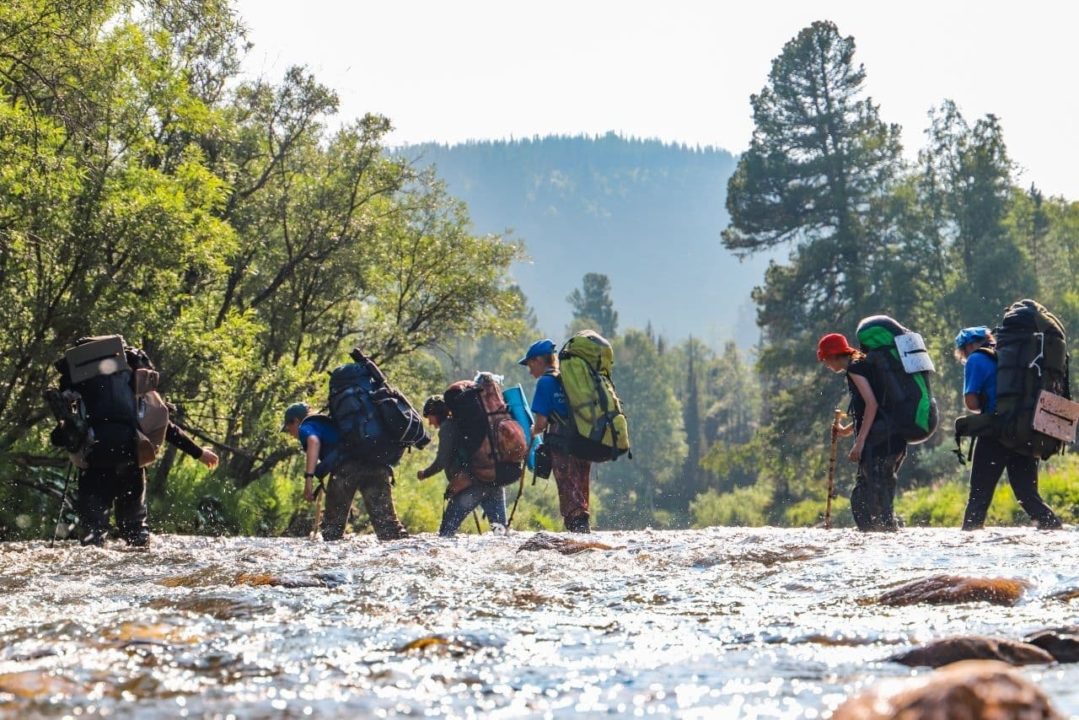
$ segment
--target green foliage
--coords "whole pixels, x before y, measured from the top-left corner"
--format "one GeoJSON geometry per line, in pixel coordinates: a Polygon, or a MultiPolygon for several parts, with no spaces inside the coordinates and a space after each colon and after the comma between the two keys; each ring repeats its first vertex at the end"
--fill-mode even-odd
{"type": "Polygon", "coordinates": [[[739,488],[727,493],[719,493],[711,489],[696,497],[689,505],[694,527],[707,527],[715,525],[757,527],[765,525],[768,512],[768,507],[771,502],[771,490],[764,482],[749,487],[739,488]]]}
{"type": "Polygon", "coordinates": [[[573,309],[573,324],[568,334],[572,335],[578,329],[591,327],[608,339],[614,339],[617,330],[618,314],[614,309],[610,294],[611,286],[609,279],[606,275],[597,273],[585,273],[582,282],[582,287],[573,291],[567,299],[573,309]]]}

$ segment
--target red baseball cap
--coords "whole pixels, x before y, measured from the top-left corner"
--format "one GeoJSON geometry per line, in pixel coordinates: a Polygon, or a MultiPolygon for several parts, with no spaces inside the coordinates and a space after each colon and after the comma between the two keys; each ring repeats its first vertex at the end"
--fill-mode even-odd
{"type": "Polygon", "coordinates": [[[845,336],[839,333],[829,333],[820,338],[817,348],[817,357],[818,361],[822,361],[829,356],[848,355],[854,352],[854,348],[850,347],[845,336]]]}

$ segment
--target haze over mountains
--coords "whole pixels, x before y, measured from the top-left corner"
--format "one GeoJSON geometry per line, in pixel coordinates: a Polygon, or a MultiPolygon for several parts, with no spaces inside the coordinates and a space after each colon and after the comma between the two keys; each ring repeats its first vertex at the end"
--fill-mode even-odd
{"type": "Polygon", "coordinates": [[[558,339],[572,317],[566,298],[588,271],[608,274],[621,329],[651,324],[656,332],[675,342],[691,335],[717,347],[730,338],[747,348],[758,340],[750,291],[762,281],[767,257],[740,261],[722,247],[720,233],[729,220],[725,208],[726,185],[737,159],[725,150],[623,138],[611,133],[601,137],[547,137],[527,140],[481,141],[458,145],[421,144],[399,151],[422,166],[434,165],[453,195],[467,202],[477,233],[512,231],[514,237],[524,240],[531,262],[514,266],[513,273],[534,309],[542,332],[558,339]]]}

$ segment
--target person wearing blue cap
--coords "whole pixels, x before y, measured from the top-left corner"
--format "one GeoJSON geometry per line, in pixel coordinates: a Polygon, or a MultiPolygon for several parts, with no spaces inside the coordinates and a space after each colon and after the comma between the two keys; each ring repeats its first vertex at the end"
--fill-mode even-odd
{"type": "Polygon", "coordinates": [[[568,434],[574,431],[569,426],[571,416],[559,373],[558,359],[554,341],[547,338],[532,343],[519,364],[527,367],[531,376],[538,380],[531,406],[534,418],[531,437],[544,433],[544,444],[550,452],[552,472],[558,489],[560,510],[566,529],[572,532],[589,533],[590,529],[589,505],[591,462],[571,455],[568,451],[568,434]]]}
{"type": "MultiPolygon", "coordinates": [[[[1039,529],[1056,529],[1061,527],[1061,521],[1039,495],[1037,484],[1038,459],[1008,449],[991,434],[975,438],[970,476],[970,493],[964,515],[962,529],[969,531],[983,528],[996,486],[1005,470],[1016,499],[1029,516],[1036,521],[1039,529]]],[[[971,412],[991,415],[996,410],[997,396],[995,338],[985,325],[962,328],[955,338],[955,356],[964,366],[964,404],[971,412]]]]}
{"type": "Polygon", "coordinates": [[[330,417],[312,412],[306,403],[296,402],[285,410],[281,431],[297,439],[305,453],[304,498],[309,502],[315,501],[314,479],[330,475],[326,488],[325,511],[322,523],[323,540],[332,541],[341,539],[356,492],[360,492],[372,526],[379,540],[394,540],[408,537],[407,531],[397,516],[392,495],[391,476],[385,468],[364,465],[339,453],[340,433],[330,417]]]}

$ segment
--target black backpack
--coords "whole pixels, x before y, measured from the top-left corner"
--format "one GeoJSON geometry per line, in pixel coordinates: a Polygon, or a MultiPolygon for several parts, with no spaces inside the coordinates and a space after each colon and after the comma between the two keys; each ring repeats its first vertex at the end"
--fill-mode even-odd
{"type": "Polygon", "coordinates": [[[351,354],[355,362],[343,365],[330,372],[328,412],[341,433],[341,450],[343,454],[365,464],[394,466],[399,462],[406,448],[415,447],[422,450],[430,441],[418,413],[401,393],[387,383],[385,377],[376,364],[354,349],[351,354]]]}

